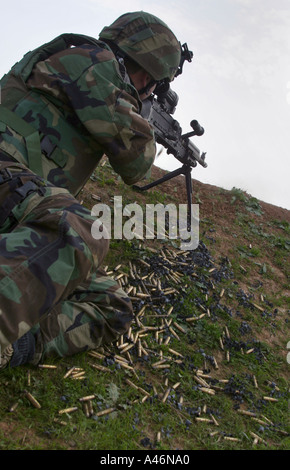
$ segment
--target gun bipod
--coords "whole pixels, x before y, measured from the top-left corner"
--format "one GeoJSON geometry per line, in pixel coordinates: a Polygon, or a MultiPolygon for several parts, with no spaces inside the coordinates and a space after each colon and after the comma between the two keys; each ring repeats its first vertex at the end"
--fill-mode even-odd
{"type": "Polygon", "coordinates": [[[162,183],[168,181],[173,178],[180,175],[185,175],[185,181],[187,193],[187,203],[188,207],[187,214],[187,223],[189,230],[191,226],[191,219],[192,211],[191,213],[192,195],[192,183],[191,174],[192,168],[189,164],[184,164],[181,168],[174,170],[170,172],[164,176],[144,186],[140,187],[136,185],[132,185],[133,189],[140,191],[145,191],[162,183]]]}

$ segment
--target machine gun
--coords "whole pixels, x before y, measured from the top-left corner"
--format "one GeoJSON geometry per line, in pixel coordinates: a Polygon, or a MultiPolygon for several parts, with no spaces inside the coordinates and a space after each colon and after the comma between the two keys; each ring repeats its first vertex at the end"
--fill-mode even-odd
{"type": "MultiPolygon", "coordinates": [[[[156,142],[160,144],[167,149],[167,154],[171,154],[183,164],[182,167],[167,174],[163,177],[142,187],[134,186],[134,188],[140,191],[144,191],[171,179],[181,174],[185,175],[185,180],[187,192],[188,210],[188,221],[191,222],[192,186],[191,174],[192,168],[197,166],[198,162],[202,166],[206,168],[207,164],[205,160],[206,153],[201,153],[197,147],[190,139],[190,137],[203,135],[204,129],[196,120],[192,120],[190,124],[193,131],[183,134],[179,122],[172,117],[175,111],[179,99],[177,95],[168,85],[164,87],[160,86],[155,91],[156,95],[154,95],[148,120],[154,128],[156,142]]],[[[192,54],[187,48],[186,44],[182,46],[184,53],[181,65],[177,74],[181,73],[184,60],[191,61],[192,54]]]]}

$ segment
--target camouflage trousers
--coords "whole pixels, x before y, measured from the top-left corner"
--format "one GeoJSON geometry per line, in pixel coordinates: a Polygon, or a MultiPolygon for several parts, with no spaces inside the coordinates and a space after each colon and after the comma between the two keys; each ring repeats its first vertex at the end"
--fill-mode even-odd
{"type": "Polygon", "coordinates": [[[51,355],[62,357],[85,351],[116,340],[119,335],[126,332],[133,318],[131,302],[125,293],[114,280],[109,278],[101,267],[109,247],[109,242],[104,238],[96,241],[91,234],[91,227],[94,220],[89,211],[64,189],[55,187],[38,177],[24,166],[14,161],[1,151],[0,156],[0,345],[2,350],[10,344],[15,344],[28,334],[33,335],[34,343],[34,351],[28,362],[36,364],[51,355]]]}

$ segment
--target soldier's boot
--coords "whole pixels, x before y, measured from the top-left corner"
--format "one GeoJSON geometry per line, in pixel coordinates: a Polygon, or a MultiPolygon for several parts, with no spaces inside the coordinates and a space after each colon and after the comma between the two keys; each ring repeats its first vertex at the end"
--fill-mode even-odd
{"type": "Polygon", "coordinates": [[[34,335],[30,332],[28,332],[11,345],[7,346],[0,354],[0,370],[9,367],[14,367],[25,364],[30,362],[34,355],[35,351],[35,340],[34,335]]]}
{"type": "Polygon", "coordinates": [[[6,347],[0,355],[0,370],[1,370],[7,367],[9,364],[13,355],[14,350],[12,345],[10,345],[6,347]]]}

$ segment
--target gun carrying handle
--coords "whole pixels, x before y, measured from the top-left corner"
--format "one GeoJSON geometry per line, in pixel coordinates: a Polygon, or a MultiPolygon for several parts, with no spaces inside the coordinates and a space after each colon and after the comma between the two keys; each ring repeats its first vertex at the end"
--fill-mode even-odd
{"type": "Polygon", "coordinates": [[[190,124],[192,128],[195,133],[195,135],[196,135],[200,136],[204,134],[204,128],[199,124],[197,120],[192,120],[190,124]]]}
{"type": "Polygon", "coordinates": [[[189,138],[195,135],[200,136],[202,136],[204,133],[204,128],[199,124],[197,120],[192,120],[190,124],[191,128],[192,126],[193,131],[185,134],[181,137],[185,138],[189,138]]]}

